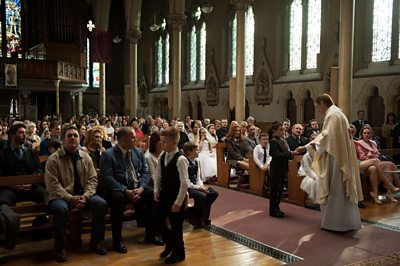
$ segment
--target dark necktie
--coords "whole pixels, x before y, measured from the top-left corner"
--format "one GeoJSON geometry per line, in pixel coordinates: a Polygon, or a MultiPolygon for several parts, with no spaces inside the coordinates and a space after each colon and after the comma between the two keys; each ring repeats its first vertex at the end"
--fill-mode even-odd
{"type": "Polygon", "coordinates": [[[263,147],[264,152],[263,155],[263,164],[267,163],[266,162],[267,156],[266,147],[263,147]]]}
{"type": "Polygon", "coordinates": [[[302,143],[301,142],[301,138],[299,136],[298,140],[298,144],[301,145],[302,143]]]}
{"type": "Polygon", "coordinates": [[[74,185],[73,187],[74,191],[74,195],[82,195],[84,194],[84,190],[82,185],[81,182],[78,171],[77,167],[77,163],[78,155],[72,155],[71,158],[73,163],[74,175],[74,185]]]}
{"type": "Polygon", "coordinates": [[[129,188],[136,188],[138,183],[135,170],[132,163],[130,156],[130,152],[128,151],[125,156],[125,162],[127,174],[127,184],[129,188]]]}
{"type": "Polygon", "coordinates": [[[361,127],[365,126],[364,125],[364,120],[360,120],[361,127]]]}

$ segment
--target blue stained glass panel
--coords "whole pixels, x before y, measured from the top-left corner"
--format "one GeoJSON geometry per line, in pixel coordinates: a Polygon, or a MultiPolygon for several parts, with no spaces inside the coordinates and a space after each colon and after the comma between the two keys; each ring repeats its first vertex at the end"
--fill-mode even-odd
{"type": "Polygon", "coordinates": [[[190,81],[196,81],[196,75],[197,69],[196,70],[197,63],[196,56],[197,48],[196,50],[197,44],[197,40],[196,27],[192,25],[192,29],[190,33],[190,57],[189,55],[190,61],[190,81]]]}
{"type": "Polygon", "coordinates": [[[308,69],[317,68],[317,56],[320,52],[321,27],[321,0],[309,0],[308,7],[308,21],[307,44],[307,57],[306,68],[308,69]]]}
{"type": "Polygon", "coordinates": [[[10,57],[12,52],[21,52],[22,48],[21,42],[22,38],[21,21],[21,4],[20,0],[5,0],[6,20],[6,29],[7,51],[7,56],[10,57]]]}

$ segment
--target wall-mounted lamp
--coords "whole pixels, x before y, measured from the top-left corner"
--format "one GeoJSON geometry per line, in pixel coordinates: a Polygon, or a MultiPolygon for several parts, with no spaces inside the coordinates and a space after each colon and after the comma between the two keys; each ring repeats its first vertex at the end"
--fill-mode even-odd
{"type": "Polygon", "coordinates": [[[212,12],[213,8],[213,7],[207,0],[204,5],[201,7],[201,11],[206,14],[208,14],[212,12]]]}

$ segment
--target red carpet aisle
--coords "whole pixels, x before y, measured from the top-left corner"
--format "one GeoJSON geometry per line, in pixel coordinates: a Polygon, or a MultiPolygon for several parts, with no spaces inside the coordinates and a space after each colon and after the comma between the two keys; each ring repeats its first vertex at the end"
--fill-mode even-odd
{"type": "Polygon", "coordinates": [[[292,262],[296,265],[342,265],[367,259],[394,253],[400,250],[400,231],[387,230],[364,222],[362,229],[356,232],[344,233],[332,233],[320,229],[320,212],[288,204],[281,203],[281,210],[286,213],[284,219],[273,218],[268,215],[268,199],[244,193],[217,187],[213,187],[219,192],[220,196],[213,206],[211,217],[214,226],[209,229],[218,233],[218,228],[221,228],[260,242],[274,248],[279,249],[266,254],[282,260],[279,250],[304,259],[292,258],[283,261],[292,262]]]}

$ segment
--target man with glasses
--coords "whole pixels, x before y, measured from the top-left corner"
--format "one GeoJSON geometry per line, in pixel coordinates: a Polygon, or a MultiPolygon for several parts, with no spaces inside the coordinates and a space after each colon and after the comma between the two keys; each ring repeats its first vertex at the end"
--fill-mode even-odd
{"type": "Polygon", "coordinates": [[[104,245],[105,217],[108,208],[105,200],[99,196],[95,194],[98,182],[97,177],[97,173],[95,169],[91,158],[87,153],[79,149],[79,136],[78,129],[72,125],[68,125],[62,130],[63,147],[51,155],[46,163],[45,178],[48,204],[50,211],[54,217],[53,223],[55,240],[55,244],[58,251],[56,259],[59,263],[67,260],[66,252],[67,240],[67,231],[70,209],[89,209],[92,213],[93,222],[92,226],[90,248],[96,253],[100,255],[105,255],[107,251],[104,245]]]}

